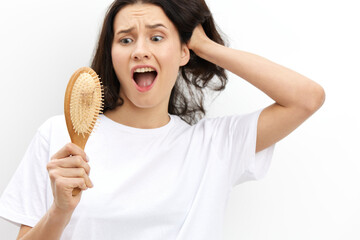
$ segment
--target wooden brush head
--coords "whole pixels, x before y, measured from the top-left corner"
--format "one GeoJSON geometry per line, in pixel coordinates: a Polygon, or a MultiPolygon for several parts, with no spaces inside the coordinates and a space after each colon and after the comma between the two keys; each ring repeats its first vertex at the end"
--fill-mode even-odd
{"type": "Polygon", "coordinates": [[[98,76],[94,70],[88,67],[82,67],[75,72],[70,79],[66,89],[64,107],[65,116],[67,127],[72,143],[73,143],[84,149],[87,141],[97,121],[99,116],[102,112],[103,106],[103,90],[102,85],[98,76]]]}

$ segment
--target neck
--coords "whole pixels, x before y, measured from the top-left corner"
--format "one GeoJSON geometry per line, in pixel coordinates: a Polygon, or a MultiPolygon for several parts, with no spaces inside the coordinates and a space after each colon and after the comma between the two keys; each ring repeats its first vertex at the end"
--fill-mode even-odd
{"type": "Polygon", "coordinates": [[[170,120],[170,118],[167,111],[160,111],[156,109],[150,109],[152,108],[144,109],[138,109],[140,108],[135,109],[129,108],[123,105],[116,108],[112,110],[107,110],[105,113],[106,117],[107,117],[114,121],[127,126],[136,128],[145,129],[159,128],[167,124],[170,120]]]}

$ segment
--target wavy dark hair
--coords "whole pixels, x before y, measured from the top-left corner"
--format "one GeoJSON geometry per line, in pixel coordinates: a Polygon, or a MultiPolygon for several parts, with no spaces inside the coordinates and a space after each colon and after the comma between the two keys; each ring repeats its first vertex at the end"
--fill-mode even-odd
{"type": "MultiPolygon", "coordinates": [[[[219,44],[224,45],[224,41],[217,29],[214,20],[210,11],[204,0],[116,0],[110,6],[106,14],[91,67],[98,73],[102,80],[104,87],[104,112],[122,105],[124,101],[119,95],[121,87],[114,70],[111,55],[111,51],[114,34],[113,25],[116,14],[126,5],[140,3],[149,3],[161,7],[167,16],[173,23],[177,29],[179,34],[181,43],[187,43],[190,39],[193,31],[197,25],[201,24],[208,37],[219,44]]],[[[190,61],[184,66],[180,67],[178,77],[171,93],[167,113],[177,115],[190,124],[194,124],[204,117],[206,113],[204,106],[204,92],[208,89],[214,91],[222,91],[225,87],[227,83],[227,76],[224,69],[199,57],[192,51],[190,51],[190,61]]]]}

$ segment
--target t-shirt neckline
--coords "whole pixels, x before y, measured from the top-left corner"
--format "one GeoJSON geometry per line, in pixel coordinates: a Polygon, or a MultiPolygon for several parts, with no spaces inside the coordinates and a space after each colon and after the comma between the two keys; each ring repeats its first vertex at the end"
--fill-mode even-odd
{"type": "Polygon", "coordinates": [[[136,134],[159,134],[163,133],[167,131],[173,126],[175,118],[174,119],[174,115],[168,114],[168,115],[170,118],[169,122],[163,126],[156,128],[145,129],[132,127],[119,123],[107,117],[106,115],[102,114],[100,116],[100,124],[101,126],[101,122],[106,122],[112,127],[115,129],[117,129],[128,132],[136,134]]]}

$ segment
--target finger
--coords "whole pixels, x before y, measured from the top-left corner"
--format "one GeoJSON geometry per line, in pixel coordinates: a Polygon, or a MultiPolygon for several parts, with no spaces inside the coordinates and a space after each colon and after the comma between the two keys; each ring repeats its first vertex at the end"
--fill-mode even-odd
{"type": "Polygon", "coordinates": [[[68,143],[50,158],[53,159],[59,159],[67,157],[71,156],[69,155],[76,156],[81,156],[85,162],[87,158],[85,152],[80,147],[75,144],[71,143],[68,143]]]}
{"type": "Polygon", "coordinates": [[[73,189],[80,188],[80,189],[85,191],[86,190],[89,188],[86,186],[86,184],[82,178],[72,178],[71,180],[73,181],[74,185],[72,185],[72,187],[73,189]]]}
{"type": "Polygon", "coordinates": [[[84,161],[82,157],[78,156],[72,156],[70,157],[63,158],[61,159],[55,159],[50,162],[49,161],[48,168],[83,168],[88,175],[90,174],[90,167],[88,163],[84,161]]]}
{"type": "Polygon", "coordinates": [[[69,180],[70,186],[72,189],[79,188],[82,190],[87,190],[88,188],[85,183],[83,178],[68,178],[69,180]]]}
{"type": "Polygon", "coordinates": [[[67,178],[83,178],[87,187],[90,188],[94,187],[93,186],[92,182],[89,177],[88,175],[83,168],[60,168],[62,169],[58,169],[56,174],[59,176],[67,178]]]}
{"type": "Polygon", "coordinates": [[[79,188],[86,191],[87,187],[83,178],[60,178],[55,182],[55,186],[58,191],[66,191],[73,192],[71,191],[75,188],[79,188]]]}

